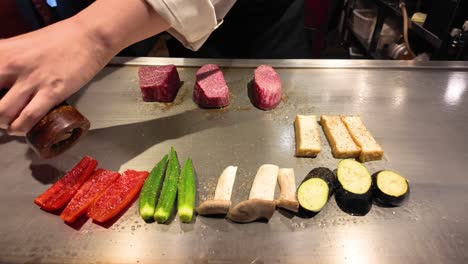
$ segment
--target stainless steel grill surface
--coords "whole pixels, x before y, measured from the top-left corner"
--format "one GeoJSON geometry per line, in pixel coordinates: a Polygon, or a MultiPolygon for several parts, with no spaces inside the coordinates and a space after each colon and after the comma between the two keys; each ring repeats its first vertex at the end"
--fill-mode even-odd
{"type": "Polygon", "coordinates": [[[69,100],[92,122],[92,129],[83,141],[62,156],[49,160],[40,160],[28,147],[23,139],[0,134],[0,176],[0,263],[278,263],[468,263],[468,142],[468,63],[437,62],[424,64],[407,62],[274,60],[270,61],[119,58],[106,68],[87,86],[69,100]],[[213,196],[218,176],[227,165],[238,165],[239,169],[233,192],[233,204],[247,198],[257,168],[266,162],[294,168],[298,183],[312,169],[321,165],[335,170],[338,161],[331,156],[329,145],[321,132],[323,149],[316,159],[294,157],[295,143],[293,121],[296,114],[360,114],[366,125],[385,150],[384,160],[365,163],[371,173],[384,169],[395,170],[409,179],[412,193],[407,204],[397,208],[382,208],[375,205],[366,216],[351,216],[341,211],[333,198],[316,217],[307,219],[293,216],[284,211],[277,211],[269,223],[234,224],[224,219],[196,217],[193,224],[181,224],[176,216],[169,225],[147,224],[139,217],[136,203],[113,225],[106,227],[94,224],[89,220],[73,226],[65,225],[58,216],[42,211],[32,201],[68,170],[84,155],[94,156],[104,168],[121,171],[126,169],[149,170],[174,145],[181,160],[192,156],[198,179],[198,202],[213,196]],[[136,66],[146,64],[170,64],[177,64],[183,85],[174,103],[168,104],[142,102],[138,85],[136,66]],[[215,110],[199,109],[191,99],[197,67],[206,63],[216,63],[221,66],[231,93],[231,104],[227,109],[215,110]],[[260,64],[269,64],[277,69],[283,83],[283,100],[276,109],[266,112],[253,107],[248,96],[248,86],[253,76],[253,69],[260,64]]]}

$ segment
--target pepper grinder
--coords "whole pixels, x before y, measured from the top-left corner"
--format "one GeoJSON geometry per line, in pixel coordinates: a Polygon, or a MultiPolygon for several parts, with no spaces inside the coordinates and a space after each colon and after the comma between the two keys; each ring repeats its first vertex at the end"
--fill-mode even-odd
{"type": "Polygon", "coordinates": [[[77,109],[65,102],[53,108],[47,115],[46,115],[27,133],[26,138],[29,145],[41,158],[48,159],[59,155],[66,151],[77,143],[80,139],[86,135],[90,127],[90,123],[88,119],[81,114],[77,109]]]}

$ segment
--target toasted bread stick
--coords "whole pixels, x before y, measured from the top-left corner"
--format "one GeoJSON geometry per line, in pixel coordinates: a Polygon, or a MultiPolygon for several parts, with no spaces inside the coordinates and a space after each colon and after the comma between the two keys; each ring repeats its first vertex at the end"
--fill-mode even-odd
{"type": "Polygon", "coordinates": [[[322,115],[320,121],[326,136],[332,149],[332,153],[335,158],[355,158],[359,156],[361,149],[356,145],[346,127],[340,117],[341,116],[332,116],[322,115]]]}
{"type": "Polygon", "coordinates": [[[351,135],[352,138],[357,145],[361,148],[361,152],[359,156],[359,161],[363,162],[382,159],[384,152],[382,148],[376,141],[372,135],[365,126],[359,116],[340,116],[343,122],[351,135]]]}
{"type": "Polygon", "coordinates": [[[295,121],[296,148],[296,156],[301,157],[315,157],[321,150],[321,143],[319,130],[317,122],[315,115],[297,115],[295,121]]]}

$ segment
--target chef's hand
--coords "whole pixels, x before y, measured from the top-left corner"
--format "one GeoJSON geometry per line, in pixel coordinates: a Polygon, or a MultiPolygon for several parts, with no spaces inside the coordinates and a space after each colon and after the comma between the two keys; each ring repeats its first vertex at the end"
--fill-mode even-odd
{"type": "Polygon", "coordinates": [[[142,0],[127,1],[99,0],[74,17],[33,32],[13,38],[0,41],[0,88],[9,88],[8,92],[0,101],[0,128],[5,129],[12,135],[24,135],[53,107],[63,101],[82,87],[96,75],[114,55],[127,46],[167,29],[169,25],[142,0]]]}
{"type": "Polygon", "coordinates": [[[0,87],[11,87],[4,97],[0,101],[0,128],[7,129],[11,135],[23,135],[53,107],[73,94],[88,82],[113,56],[112,51],[106,49],[90,36],[77,24],[72,21],[64,21],[31,33],[11,39],[0,41],[0,87]]]}

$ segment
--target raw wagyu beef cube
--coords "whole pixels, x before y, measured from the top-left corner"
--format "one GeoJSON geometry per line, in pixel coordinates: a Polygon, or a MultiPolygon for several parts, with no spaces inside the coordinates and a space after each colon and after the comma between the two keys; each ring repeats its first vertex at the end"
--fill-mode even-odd
{"type": "Polygon", "coordinates": [[[138,71],[139,77],[139,84],[142,94],[144,101],[171,102],[174,100],[180,87],[180,79],[175,65],[167,65],[165,66],[146,66],[140,67],[138,71]]]}
{"type": "Polygon", "coordinates": [[[193,95],[193,99],[200,107],[209,108],[220,108],[229,105],[229,90],[225,80],[222,72],[218,66],[214,64],[206,64],[199,69],[196,74],[196,83],[194,89],[193,95]]]}
{"type": "Polygon", "coordinates": [[[281,81],[279,76],[272,67],[265,65],[261,65],[254,71],[253,90],[253,102],[256,107],[263,110],[270,110],[276,107],[280,103],[282,94],[281,81]]]}

